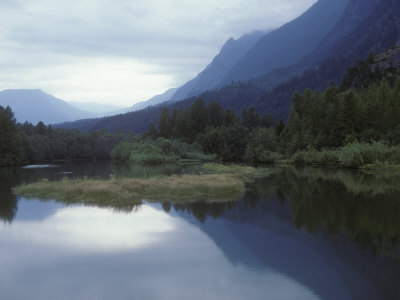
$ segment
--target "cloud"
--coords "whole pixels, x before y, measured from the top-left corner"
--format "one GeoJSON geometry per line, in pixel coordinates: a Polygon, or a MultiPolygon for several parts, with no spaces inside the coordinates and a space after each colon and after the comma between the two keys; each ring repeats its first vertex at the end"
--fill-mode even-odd
{"type": "MultiPolygon", "coordinates": [[[[90,70],[91,64],[96,60],[103,62],[109,60],[106,64],[115,63],[113,69],[117,71],[118,66],[127,62],[132,65],[149,65],[151,76],[147,76],[139,85],[132,84],[131,91],[122,97],[118,92],[119,103],[128,105],[147,98],[170,87],[177,86],[194,76],[203,69],[229,37],[237,37],[254,30],[265,30],[277,27],[294,18],[313,4],[315,0],[294,1],[290,0],[223,0],[219,1],[163,0],[132,1],[128,0],[75,0],[65,1],[43,0],[22,0],[18,1],[4,0],[0,2],[0,89],[19,86],[21,88],[34,85],[67,100],[98,101],[103,88],[99,86],[92,86],[92,96],[86,86],[86,93],[79,94],[82,87],[79,78],[84,66],[89,67],[83,72],[88,76],[96,76],[99,70],[90,70]],[[56,72],[59,78],[65,76],[64,81],[60,80],[57,86],[48,84],[56,72]],[[66,98],[73,90],[75,95],[73,99],[66,98]],[[155,80],[158,76],[170,78],[167,80],[155,80]],[[31,74],[28,78],[19,76],[27,73],[31,74]],[[58,73],[60,69],[64,72],[68,69],[70,73],[58,73]],[[144,80],[146,88],[142,89],[144,80]]],[[[136,79],[142,75],[142,68],[133,68],[131,72],[123,71],[118,77],[131,75],[134,70],[136,79]]],[[[107,101],[106,95],[112,95],[113,89],[105,90],[101,101],[107,101]]],[[[115,78],[116,73],[103,71],[103,77],[115,78]]],[[[123,81],[130,81],[127,76],[123,81]]]]}

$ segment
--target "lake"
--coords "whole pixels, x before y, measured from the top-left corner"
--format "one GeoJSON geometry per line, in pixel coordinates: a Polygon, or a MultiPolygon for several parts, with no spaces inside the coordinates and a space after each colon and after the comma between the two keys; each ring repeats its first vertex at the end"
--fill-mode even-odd
{"type": "Polygon", "coordinates": [[[43,178],[58,180],[64,177],[93,177],[106,178],[113,174],[117,177],[128,176],[138,177],[199,171],[199,166],[166,165],[161,167],[117,166],[108,161],[93,162],[76,162],[41,169],[0,168],[0,299],[308,299],[400,299],[400,253],[399,248],[400,226],[400,176],[388,174],[376,175],[355,171],[315,168],[271,167],[271,174],[247,184],[246,192],[240,200],[217,203],[200,202],[187,204],[168,202],[149,202],[125,208],[75,205],[43,199],[27,199],[13,195],[10,188],[24,182],[33,182],[43,178]]]}

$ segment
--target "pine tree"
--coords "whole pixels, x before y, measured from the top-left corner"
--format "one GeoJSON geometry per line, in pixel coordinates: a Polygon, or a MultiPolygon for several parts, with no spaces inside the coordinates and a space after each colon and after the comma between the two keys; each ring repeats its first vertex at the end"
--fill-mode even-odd
{"type": "Polygon", "coordinates": [[[18,139],[17,131],[16,126],[16,121],[14,117],[14,113],[12,112],[11,108],[7,106],[6,108],[0,106],[0,166],[4,166],[16,164],[19,158],[18,139]]]}
{"type": "Polygon", "coordinates": [[[170,113],[167,107],[164,107],[160,115],[158,124],[160,135],[165,138],[169,138],[171,134],[172,129],[172,125],[170,115],[170,113]]]}

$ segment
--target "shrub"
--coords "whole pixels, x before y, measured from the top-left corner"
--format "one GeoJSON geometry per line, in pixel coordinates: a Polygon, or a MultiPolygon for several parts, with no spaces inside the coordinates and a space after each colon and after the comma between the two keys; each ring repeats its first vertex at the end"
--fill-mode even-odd
{"type": "Polygon", "coordinates": [[[357,143],[352,143],[354,144],[349,144],[342,148],[340,152],[339,158],[340,164],[346,167],[351,168],[358,168],[364,165],[364,160],[361,154],[359,144],[357,143]]]}

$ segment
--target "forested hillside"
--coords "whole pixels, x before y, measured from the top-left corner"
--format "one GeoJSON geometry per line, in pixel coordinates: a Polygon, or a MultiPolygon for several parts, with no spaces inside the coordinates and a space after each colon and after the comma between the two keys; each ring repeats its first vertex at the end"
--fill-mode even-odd
{"type": "MultiPolygon", "coordinates": [[[[400,35],[400,29],[396,21],[400,11],[400,4],[395,1],[387,0],[381,1],[374,7],[375,0],[364,1],[362,6],[360,0],[350,0],[348,5],[340,21],[321,43],[312,56],[323,59],[309,67],[298,76],[276,86],[271,91],[271,82],[279,82],[280,78],[290,77],[291,72],[303,69],[306,64],[299,66],[292,66],[290,71],[284,69],[275,71],[267,75],[245,82],[234,83],[216,90],[204,92],[200,95],[205,102],[216,101],[221,104],[224,108],[228,108],[240,113],[243,108],[247,108],[253,105],[259,112],[273,114],[276,119],[286,119],[289,112],[292,96],[295,91],[302,93],[308,88],[315,90],[325,90],[331,83],[340,84],[344,76],[346,70],[358,60],[367,58],[371,52],[380,53],[398,43],[400,35]],[[324,41],[328,47],[323,47],[324,41]]],[[[94,120],[86,120],[75,123],[63,124],[62,127],[86,130],[106,128],[110,130],[126,129],[138,133],[146,131],[149,122],[157,123],[162,107],[151,107],[144,110],[128,114],[94,120]]],[[[196,98],[190,98],[179,102],[168,105],[170,111],[190,106],[196,98]]]]}
{"type": "Polygon", "coordinates": [[[323,92],[307,90],[302,94],[295,92],[287,123],[278,122],[269,114],[261,114],[253,107],[243,109],[240,116],[230,109],[224,110],[219,103],[213,101],[206,104],[200,97],[187,109],[176,109],[171,112],[166,107],[162,110],[158,123],[158,130],[151,122],[150,129],[144,136],[154,139],[160,137],[198,144],[205,153],[216,154],[225,161],[273,162],[285,158],[296,162],[341,164],[347,167],[353,167],[380,162],[393,163],[400,163],[400,126],[399,122],[400,108],[400,69],[393,66],[382,69],[382,65],[386,65],[392,56],[397,54],[398,48],[378,57],[371,56],[368,60],[357,63],[354,67],[349,69],[340,87],[332,85],[323,92]]]}

